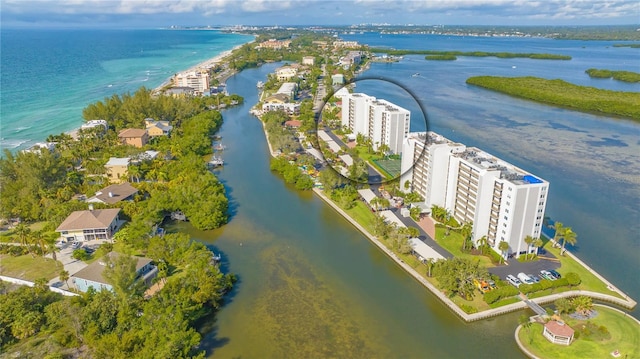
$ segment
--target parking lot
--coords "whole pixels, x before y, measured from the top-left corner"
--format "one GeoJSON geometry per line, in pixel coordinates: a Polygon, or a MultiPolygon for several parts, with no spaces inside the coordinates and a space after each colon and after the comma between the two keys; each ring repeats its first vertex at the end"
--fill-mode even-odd
{"type": "Polygon", "coordinates": [[[517,273],[533,274],[540,277],[540,271],[553,269],[557,270],[560,266],[560,262],[548,252],[539,256],[539,260],[531,262],[520,262],[515,258],[509,259],[508,264],[491,268],[489,268],[489,272],[492,274],[498,275],[503,281],[507,275],[510,274],[517,278],[517,273]]]}

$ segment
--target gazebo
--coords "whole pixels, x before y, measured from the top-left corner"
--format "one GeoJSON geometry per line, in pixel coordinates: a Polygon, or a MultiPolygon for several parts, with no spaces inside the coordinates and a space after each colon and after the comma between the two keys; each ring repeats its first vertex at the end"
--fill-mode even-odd
{"type": "Polygon", "coordinates": [[[549,341],[555,344],[570,345],[573,339],[574,335],[574,330],[569,326],[562,321],[553,320],[548,322],[544,325],[543,334],[549,341]]]}

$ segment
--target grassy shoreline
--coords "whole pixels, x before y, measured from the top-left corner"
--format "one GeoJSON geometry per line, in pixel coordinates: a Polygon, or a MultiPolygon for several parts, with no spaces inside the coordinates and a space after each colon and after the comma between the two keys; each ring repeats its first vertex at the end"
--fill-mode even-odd
{"type": "Polygon", "coordinates": [[[640,122],[640,93],[605,90],[592,87],[575,85],[559,79],[551,80],[535,77],[508,77],[486,76],[475,76],[467,79],[466,83],[472,85],[499,92],[512,96],[535,101],[541,103],[563,107],[574,110],[599,114],[616,116],[630,119],[636,122],[640,122]]]}

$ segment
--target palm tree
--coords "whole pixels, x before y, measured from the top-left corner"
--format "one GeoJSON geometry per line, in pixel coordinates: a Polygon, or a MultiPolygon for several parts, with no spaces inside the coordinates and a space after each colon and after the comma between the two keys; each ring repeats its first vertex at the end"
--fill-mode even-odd
{"type": "Polygon", "coordinates": [[[536,255],[540,254],[539,253],[539,249],[544,245],[544,241],[540,238],[539,238],[535,240],[534,245],[536,248],[536,255]]]}
{"type": "Polygon", "coordinates": [[[462,247],[463,251],[466,250],[466,245],[470,238],[472,234],[473,228],[473,223],[471,222],[467,222],[466,221],[460,230],[460,233],[463,237],[463,245],[462,247]]]}
{"type": "Polygon", "coordinates": [[[593,303],[591,298],[587,296],[581,296],[577,297],[572,300],[572,304],[577,312],[585,316],[588,316],[591,312],[593,308],[593,303]]]}
{"type": "Polygon", "coordinates": [[[477,244],[482,254],[484,254],[485,248],[487,246],[488,242],[486,235],[484,236],[482,236],[479,240],[478,238],[477,244]]]}
{"type": "Polygon", "coordinates": [[[59,277],[60,281],[64,281],[68,288],[68,281],[70,278],[69,272],[65,270],[62,270],[59,275],[59,277]]]}
{"type": "Polygon", "coordinates": [[[527,245],[527,254],[525,257],[527,258],[530,251],[532,245],[535,241],[536,239],[530,235],[527,235],[524,239],[524,241],[527,245]]]}
{"type": "Polygon", "coordinates": [[[565,229],[564,227],[563,241],[561,250],[561,254],[564,254],[565,250],[565,244],[568,243],[573,246],[577,243],[577,235],[575,232],[574,233],[570,227],[566,227],[565,229]]]}
{"type": "Polygon", "coordinates": [[[553,226],[555,230],[555,234],[553,239],[554,241],[554,247],[558,246],[561,244],[559,243],[563,236],[564,232],[564,227],[562,223],[560,222],[555,222],[553,226]]]}
{"type": "Polygon", "coordinates": [[[409,226],[411,227],[407,227],[407,233],[410,238],[414,238],[418,237],[420,233],[418,228],[409,226]]]}
{"type": "Polygon", "coordinates": [[[498,249],[502,252],[501,261],[502,263],[504,260],[505,255],[506,257],[506,251],[508,251],[509,247],[509,246],[508,242],[504,241],[501,241],[498,246],[498,249]]]}
{"type": "Polygon", "coordinates": [[[428,277],[431,277],[431,272],[433,267],[435,263],[435,260],[432,258],[428,258],[426,263],[428,268],[428,277]]]}
{"type": "Polygon", "coordinates": [[[18,238],[20,243],[24,246],[27,246],[28,237],[30,236],[31,230],[31,229],[22,222],[21,222],[15,227],[14,232],[18,238]]]}

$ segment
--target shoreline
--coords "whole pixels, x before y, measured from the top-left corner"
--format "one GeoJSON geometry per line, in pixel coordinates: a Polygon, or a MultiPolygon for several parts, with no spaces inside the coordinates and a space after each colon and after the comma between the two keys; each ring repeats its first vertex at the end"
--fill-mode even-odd
{"type": "MultiPolygon", "coordinates": [[[[324,194],[323,190],[313,187],[313,192],[351,224],[385,254],[433,294],[460,318],[467,323],[485,319],[525,309],[529,307],[524,301],[520,301],[495,308],[468,314],[436,287],[400,258],[369,232],[324,194]]],[[[567,251],[572,258],[608,286],[609,289],[619,294],[623,299],[608,294],[583,290],[572,290],[529,299],[530,301],[539,305],[552,303],[559,298],[570,298],[584,295],[596,300],[613,304],[632,311],[638,303],[616,287],[574,255],[567,251]]],[[[259,116],[254,114],[261,123],[271,158],[277,157],[272,148],[264,123],[259,116]]]]}

